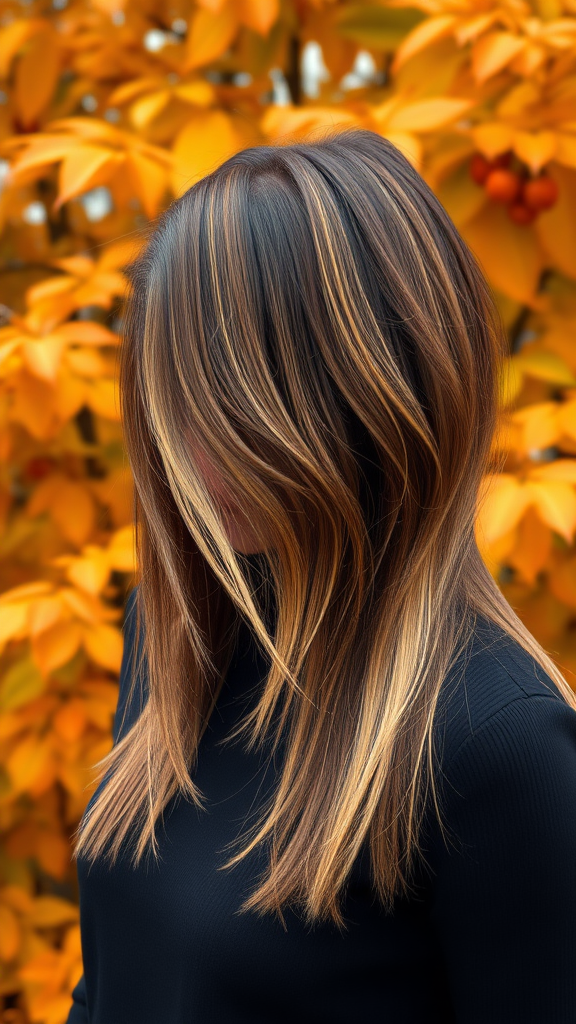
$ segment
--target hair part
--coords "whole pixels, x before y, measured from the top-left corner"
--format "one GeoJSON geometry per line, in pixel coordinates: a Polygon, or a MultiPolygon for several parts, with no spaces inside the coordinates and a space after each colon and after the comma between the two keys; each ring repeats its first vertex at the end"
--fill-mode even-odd
{"type": "Polygon", "coordinates": [[[135,865],[148,849],[157,854],[156,821],[177,791],[203,807],[203,797],[192,779],[199,744],[232,653],[240,620],[246,621],[271,664],[257,705],[234,732],[251,749],[273,736],[273,751],[286,744],[275,793],[226,866],[231,868],[262,843],[269,849],[268,869],[241,909],[281,914],[286,903],[299,904],[309,922],[330,919],[343,928],[340,898],[359,850],[368,843],[376,892],[388,909],[399,891],[407,891],[420,851],[419,835],[428,799],[439,815],[433,728],[442,682],[472,634],[478,614],[499,625],[536,659],[574,707],[576,698],[560,671],[508,604],[481,558],[474,535],[480,485],[489,468],[497,413],[497,372],[507,341],[489,287],[472,253],[430,187],[391,141],[356,127],[309,142],[254,147],[238,152],[169,206],[133,267],[121,363],[121,397],[127,449],[134,477],[139,564],[138,615],[142,622],[149,699],[136,722],[97,766],[105,780],[81,823],[75,856],[116,859],[124,839],[133,841],[135,865]],[[244,561],[226,537],[221,511],[195,463],[193,442],[207,453],[239,507],[261,527],[276,616],[273,632],[268,630],[266,592],[260,597],[244,561]]]}

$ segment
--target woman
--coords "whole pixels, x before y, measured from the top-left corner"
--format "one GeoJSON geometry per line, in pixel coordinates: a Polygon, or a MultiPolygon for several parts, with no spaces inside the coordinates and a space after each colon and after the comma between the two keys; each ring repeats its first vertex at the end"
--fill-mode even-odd
{"type": "Polygon", "coordinates": [[[398,149],[375,133],[354,129],[310,143],[256,147],[238,153],[171,204],[132,270],[133,287],[124,340],[121,387],[127,446],[135,481],[141,581],[129,600],[114,747],[101,764],[103,777],[79,828],[78,855],[84,975],[75,989],[68,1024],[347,1024],[351,1021],[408,1024],[573,1024],[576,1015],[576,696],[509,605],[482,562],[473,534],[480,482],[489,467],[503,332],[482,273],[438,199],[398,149]]]}

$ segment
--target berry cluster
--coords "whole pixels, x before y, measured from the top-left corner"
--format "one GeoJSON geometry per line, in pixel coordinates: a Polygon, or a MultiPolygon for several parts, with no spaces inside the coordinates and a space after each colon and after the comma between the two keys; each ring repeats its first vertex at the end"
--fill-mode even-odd
{"type": "Polygon", "coordinates": [[[558,188],[554,180],[544,173],[531,177],[527,168],[520,163],[515,169],[511,167],[513,154],[510,150],[489,161],[479,152],[474,153],[470,159],[469,168],[470,176],[476,183],[484,188],[492,200],[506,204],[509,218],[517,224],[530,224],[542,210],[548,209],[555,205],[558,197],[558,188]]]}

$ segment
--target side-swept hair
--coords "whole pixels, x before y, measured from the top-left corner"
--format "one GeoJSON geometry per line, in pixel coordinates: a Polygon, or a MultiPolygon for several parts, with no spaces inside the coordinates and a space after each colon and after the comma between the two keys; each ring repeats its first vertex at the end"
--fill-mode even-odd
{"type": "Polygon", "coordinates": [[[329,918],[341,926],[340,895],[362,845],[369,842],[376,891],[389,908],[398,889],[407,890],[430,786],[435,804],[433,724],[442,681],[471,636],[479,614],[504,628],[545,670],[574,708],[576,697],[559,670],[506,601],[480,556],[474,534],[480,484],[489,467],[497,413],[497,374],[506,336],[482,271],[437,197],[395,145],[368,130],[349,129],[309,142],[253,147],[237,153],[169,206],[131,270],[132,287],[122,352],[121,391],[126,443],[135,482],[139,561],[138,608],[149,689],[148,700],[139,718],[98,766],[107,778],[81,824],[75,856],[116,858],[124,838],[134,841],[134,863],[157,846],[154,823],[177,791],[203,807],[194,776],[198,744],[231,656],[240,620],[248,623],[271,664],[258,703],[236,731],[251,750],[270,738],[285,751],[274,794],[242,848],[227,861],[230,868],[262,842],[269,848],[268,869],[241,909],[278,912],[287,903],[298,903],[309,921],[329,918]],[[201,474],[194,451],[205,453],[242,512],[259,525],[277,614],[271,632],[247,562],[228,540],[222,511],[201,474]]]}

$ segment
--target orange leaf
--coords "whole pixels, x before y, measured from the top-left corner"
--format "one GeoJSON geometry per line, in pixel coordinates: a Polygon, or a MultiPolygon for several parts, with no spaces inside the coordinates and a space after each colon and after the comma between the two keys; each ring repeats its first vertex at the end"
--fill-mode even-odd
{"type": "Polygon", "coordinates": [[[13,959],[16,955],[20,946],[21,936],[21,930],[17,917],[9,907],[0,902],[0,960],[7,962],[13,959]]]}
{"type": "Polygon", "coordinates": [[[57,926],[78,920],[79,913],[78,906],[56,896],[43,895],[35,898],[29,917],[30,922],[34,927],[43,928],[57,926]]]}
{"type": "Polygon", "coordinates": [[[57,377],[65,344],[65,340],[58,334],[52,334],[37,340],[31,340],[24,343],[22,347],[23,356],[28,368],[33,375],[49,382],[55,381],[57,377]]]}
{"type": "Polygon", "coordinates": [[[119,672],[121,664],[123,647],[123,639],[121,631],[115,627],[104,624],[99,624],[93,627],[85,627],[84,632],[84,644],[87,652],[92,660],[97,664],[114,672],[119,672]]]}
{"type": "Polygon", "coordinates": [[[174,170],[172,176],[172,186],[176,195],[181,195],[194,183],[215,168],[240,148],[241,142],[229,117],[222,110],[204,111],[198,110],[176,138],[174,149],[174,170]]]}
{"type": "Polygon", "coordinates": [[[529,489],[534,504],[542,520],[550,527],[566,539],[568,544],[572,543],[573,536],[576,525],[576,494],[573,486],[565,482],[555,481],[542,483],[531,482],[525,486],[529,489]]]}
{"type": "Polygon", "coordinates": [[[57,334],[67,341],[73,343],[87,345],[96,345],[115,346],[119,344],[119,336],[102,325],[91,321],[72,321],[58,326],[57,334]]]}
{"type": "Polygon", "coordinates": [[[440,14],[426,19],[418,24],[407,35],[396,49],[391,70],[393,74],[401,68],[406,61],[427,47],[449,35],[457,22],[456,16],[451,14],[440,14]]]}
{"type": "Polygon", "coordinates": [[[29,41],[23,54],[18,61],[16,67],[14,95],[16,106],[21,121],[25,127],[33,127],[38,117],[51,100],[59,78],[61,59],[58,37],[52,27],[48,25],[48,30],[36,35],[29,41]],[[43,73],[38,73],[40,66],[43,73]]]}
{"type": "Polygon", "coordinates": [[[157,116],[165,109],[171,97],[171,93],[169,89],[164,89],[141,97],[133,103],[130,109],[130,119],[135,128],[139,130],[144,128],[157,116]]]}
{"type": "Polygon", "coordinates": [[[131,150],[128,155],[127,164],[133,180],[135,190],[142,201],[147,216],[151,219],[155,216],[168,187],[168,180],[165,168],[160,166],[157,162],[143,155],[135,150],[131,150]]]}
{"type": "Polygon", "coordinates": [[[56,209],[69,200],[98,185],[105,184],[113,175],[119,164],[124,158],[122,154],[118,154],[108,149],[94,145],[83,144],[78,146],[67,155],[63,161],[60,169],[59,184],[59,193],[54,205],[56,209]]]}
{"type": "Polygon", "coordinates": [[[60,622],[33,638],[32,645],[32,650],[34,658],[43,673],[47,675],[68,662],[74,655],[80,646],[82,638],[79,625],[72,622],[60,622]]]}
{"type": "Polygon", "coordinates": [[[549,130],[542,130],[537,132],[516,131],[514,138],[514,151],[518,157],[522,161],[529,167],[533,174],[536,174],[555,157],[557,145],[556,133],[549,130]]]}
{"type": "Polygon", "coordinates": [[[279,0],[236,0],[235,5],[235,10],[240,21],[255,32],[266,37],[279,15],[279,0]]]}
{"type": "Polygon", "coordinates": [[[38,834],[35,852],[38,861],[43,870],[54,878],[61,879],[65,876],[70,863],[71,853],[69,844],[60,833],[46,829],[41,829],[38,834]]]}
{"type": "Polygon", "coordinates": [[[483,82],[506,66],[524,47],[524,39],[508,32],[495,31],[484,35],[474,44],[472,52],[472,71],[477,82],[483,82]]]}
{"type": "Polygon", "coordinates": [[[120,420],[120,415],[118,389],[118,385],[116,380],[103,379],[98,379],[87,383],[86,399],[87,403],[93,411],[107,419],[114,420],[120,420]]]}
{"type": "Polygon", "coordinates": [[[526,490],[513,475],[504,473],[488,477],[484,481],[478,519],[480,532],[488,543],[492,543],[502,536],[509,532],[518,524],[529,502],[530,498],[526,490]]]}
{"type": "Polygon", "coordinates": [[[50,628],[58,622],[62,615],[62,604],[60,598],[56,595],[51,595],[37,599],[31,603],[28,614],[28,620],[30,633],[33,637],[38,635],[45,630],[50,628]]]}
{"type": "Polygon", "coordinates": [[[6,760],[6,767],[14,788],[17,793],[27,790],[45,773],[52,754],[52,740],[50,736],[40,740],[35,734],[28,734],[18,744],[6,760]]]}
{"type": "Polygon", "coordinates": [[[74,743],[80,738],[84,731],[86,724],[85,702],[77,698],[73,698],[61,706],[53,718],[54,729],[61,739],[68,743],[74,743]]]}
{"type": "Polygon", "coordinates": [[[574,226],[576,222],[576,170],[553,163],[547,170],[548,175],[554,179],[559,188],[558,200],[552,208],[542,211],[534,222],[534,230],[550,260],[556,269],[571,278],[576,280],[576,247],[574,243],[574,226]]]}
{"type": "Polygon", "coordinates": [[[91,495],[85,487],[78,483],[68,481],[63,483],[52,503],[52,511],[55,522],[65,537],[73,543],[79,546],[85,542],[93,530],[95,521],[95,512],[94,503],[91,495]]]}
{"type": "Polygon", "coordinates": [[[386,130],[429,132],[446,126],[469,110],[475,104],[471,100],[448,97],[437,97],[439,98],[426,99],[403,105],[391,113],[386,123],[386,130]]]}
{"type": "Polygon", "coordinates": [[[217,13],[213,13],[205,9],[196,10],[191,19],[188,32],[186,70],[197,68],[209,63],[221,56],[229,47],[235,37],[238,27],[238,18],[231,4],[217,13]]]}

